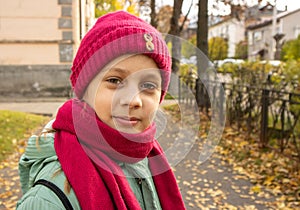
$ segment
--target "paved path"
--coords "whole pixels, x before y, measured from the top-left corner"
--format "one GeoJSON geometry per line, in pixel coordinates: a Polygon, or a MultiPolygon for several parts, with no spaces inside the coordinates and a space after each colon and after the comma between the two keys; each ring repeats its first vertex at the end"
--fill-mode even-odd
{"type": "MultiPolygon", "coordinates": [[[[45,99],[40,101],[30,100],[24,101],[24,100],[17,102],[19,101],[13,100],[8,102],[2,101],[0,101],[0,110],[7,110],[18,111],[36,114],[40,114],[50,116],[55,116],[57,109],[68,99],[63,99],[57,98],[59,99],[45,99]]],[[[174,103],[174,101],[172,100],[167,100],[163,102],[162,106],[174,103]]]]}
{"type": "Polygon", "coordinates": [[[0,102],[0,110],[8,110],[25,112],[29,113],[40,114],[50,116],[55,115],[56,112],[63,102],[62,100],[57,100],[53,101],[41,101],[15,102],[0,102]]]}
{"type": "MultiPolygon", "coordinates": [[[[269,206],[276,198],[272,197],[266,190],[262,189],[264,197],[258,194],[253,194],[250,190],[253,186],[246,176],[239,174],[232,169],[232,167],[222,160],[221,156],[216,153],[211,156],[207,161],[202,164],[198,164],[199,150],[201,146],[201,139],[198,139],[190,150],[174,168],[177,179],[183,195],[184,200],[188,209],[244,209],[248,210],[257,209],[275,209],[269,206]]],[[[17,167],[18,160],[21,154],[13,154],[8,160],[1,163],[0,174],[0,192],[1,196],[0,205],[0,209],[14,209],[16,202],[21,195],[17,167]]],[[[0,109],[7,109],[26,112],[50,115],[55,114],[57,109],[63,102],[61,101],[46,102],[28,102],[0,103],[0,109]]],[[[167,125],[163,135],[165,137],[159,140],[163,147],[166,148],[178,137],[178,126],[171,123],[167,125]]],[[[170,116],[167,115],[167,120],[171,122],[170,116]]]]}

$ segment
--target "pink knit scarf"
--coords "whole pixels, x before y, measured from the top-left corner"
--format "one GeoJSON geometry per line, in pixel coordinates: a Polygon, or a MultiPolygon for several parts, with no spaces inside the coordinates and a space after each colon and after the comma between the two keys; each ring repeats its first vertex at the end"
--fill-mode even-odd
{"type": "Polygon", "coordinates": [[[77,99],[73,99],[68,101],[60,108],[53,126],[56,131],[54,144],[57,155],[63,170],[75,193],[82,209],[84,210],[103,209],[116,209],[121,210],[128,209],[132,210],[141,209],[139,204],[127,181],[125,176],[116,161],[131,163],[137,162],[147,157],[149,160],[149,166],[151,171],[162,209],[174,209],[178,210],[185,209],[183,201],[174,176],[160,146],[154,138],[156,130],[154,124],[142,133],[136,134],[130,134],[119,132],[103,123],[96,115],[92,108],[85,103],[77,99]]]}

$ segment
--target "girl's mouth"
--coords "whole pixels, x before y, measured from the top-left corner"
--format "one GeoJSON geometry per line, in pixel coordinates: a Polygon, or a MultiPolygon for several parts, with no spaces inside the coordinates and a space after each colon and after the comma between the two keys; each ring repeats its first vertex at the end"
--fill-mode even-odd
{"type": "Polygon", "coordinates": [[[117,116],[113,116],[113,120],[116,124],[124,126],[128,126],[126,127],[131,126],[129,127],[136,125],[140,120],[140,119],[133,117],[117,116]]]}

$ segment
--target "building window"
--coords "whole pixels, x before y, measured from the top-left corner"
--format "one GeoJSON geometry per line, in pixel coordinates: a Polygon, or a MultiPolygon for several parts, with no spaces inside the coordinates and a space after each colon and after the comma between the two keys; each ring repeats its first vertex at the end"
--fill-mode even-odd
{"type": "Polygon", "coordinates": [[[261,31],[257,31],[255,32],[254,33],[254,41],[258,41],[262,40],[262,32],[261,31]]]}
{"type": "Polygon", "coordinates": [[[300,26],[296,26],[295,29],[295,38],[297,39],[300,34],[300,26]]]}
{"type": "Polygon", "coordinates": [[[248,32],[248,39],[249,45],[253,45],[253,33],[252,32],[248,32]]]}

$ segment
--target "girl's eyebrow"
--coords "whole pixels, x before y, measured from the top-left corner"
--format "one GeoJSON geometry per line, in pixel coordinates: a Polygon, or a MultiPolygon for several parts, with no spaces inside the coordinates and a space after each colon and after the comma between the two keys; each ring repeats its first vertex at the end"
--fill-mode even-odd
{"type": "Polygon", "coordinates": [[[150,73],[145,74],[145,76],[147,79],[160,80],[161,78],[160,73],[159,75],[152,72],[148,72],[150,73]]]}
{"type": "MultiPolygon", "coordinates": [[[[126,69],[119,67],[111,67],[113,68],[109,69],[108,73],[118,73],[124,76],[128,76],[130,73],[131,72],[127,69],[126,69]]],[[[145,69],[145,74],[144,74],[147,78],[160,79],[161,77],[159,73],[159,77],[158,75],[153,72],[155,71],[150,71],[153,69],[145,69]]],[[[152,70],[156,70],[160,71],[158,69],[154,69],[152,70]]]]}
{"type": "Polygon", "coordinates": [[[117,67],[112,67],[111,70],[110,68],[108,72],[112,73],[117,72],[115,73],[119,73],[123,75],[128,75],[129,74],[129,70],[117,67]]]}

